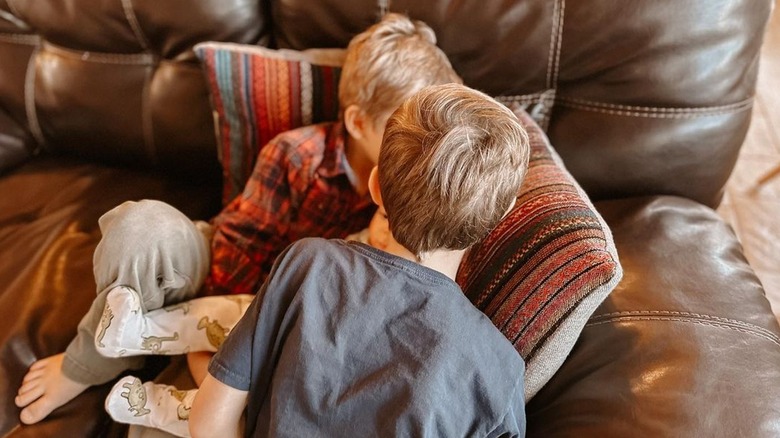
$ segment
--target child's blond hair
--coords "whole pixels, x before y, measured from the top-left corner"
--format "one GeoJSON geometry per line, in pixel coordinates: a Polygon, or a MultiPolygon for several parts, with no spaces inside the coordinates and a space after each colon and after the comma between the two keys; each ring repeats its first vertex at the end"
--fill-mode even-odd
{"type": "Polygon", "coordinates": [[[529,142],[527,134],[511,111],[485,94],[457,84],[427,87],[412,96],[393,113],[388,121],[380,151],[378,173],[381,194],[394,238],[421,260],[427,252],[439,249],[460,250],[471,246],[495,227],[514,202],[527,169],[529,156],[529,142]]]}
{"type": "Polygon", "coordinates": [[[461,79],[454,71],[447,57],[436,45],[436,37],[434,31],[424,23],[396,13],[389,13],[379,22],[354,37],[348,45],[339,85],[339,103],[342,110],[354,104],[375,122],[388,115],[409,96],[425,86],[452,82],[461,83],[461,79]]]}

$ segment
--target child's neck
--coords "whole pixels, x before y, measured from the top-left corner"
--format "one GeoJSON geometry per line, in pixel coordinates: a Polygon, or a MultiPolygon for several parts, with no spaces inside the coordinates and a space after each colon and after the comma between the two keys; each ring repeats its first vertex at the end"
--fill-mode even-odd
{"type": "Polygon", "coordinates": [[[414,262],[426,267],[440,272],[455,281],[458,268],[465,252],[464,250],[450,250],[442,249],[426,253],[424,260],[418,260],[413,253],[393,239],[390,239],[388,246],[383,250],[389,253],[414,262]]]}
{"type": "Polygon", "coordinates": [[[371,171],[375,165],[352,136],[347,135],[345,146],[345,156],[348,164],[352,170],[357,180],[354,185],[357,193],[362,196],[368,193],[368,181],[371,171]]]}

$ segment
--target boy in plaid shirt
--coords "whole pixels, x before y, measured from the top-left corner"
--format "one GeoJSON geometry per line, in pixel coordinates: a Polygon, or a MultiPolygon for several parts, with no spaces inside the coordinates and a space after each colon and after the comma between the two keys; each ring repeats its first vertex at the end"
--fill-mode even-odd
{"type": "MultiPolygon", "coordinates": [[[[172,207],[157,201],[126,202],[105,214],[99,222],[103,236],[93,256],[98,295],[79,326],[77,335],[64,352],[33,363],[19,390],[15,402],[22,410],[20,418],[24,424],[34,424],[91,386],[108,382],[124,371],[141,367],[143,356],[105,357],[97,351],[102,333],[98,332],[101,319],[109,325],[112,315],[105,312],[107,293],[117,287],[129,287],[141,297],[141,311],[147,312],[203,294],[254,293],[265,278],[277,255],[291,242],[306,236],[342,237],[366,227],[374,210],[366,189],[370,172],[376,163],[386,120],[394,109],[410,95],[428,85],[460,81],[443,52],[435,46],[435,33],[426,25],[397,14],[388,14],[383,20],[357,36],[349,44],[339,87],[339,98],[342,115],[340,122],[306,127],[284,133],[262,148],[252,175],[243,192],[209,223],[194,223],[172,207]]],[[[188,356],[193,377],[199,384],[205,374],[204,355],[188,356]]],[[[189,351],[188,340],[175,334],[180,348],[164,348],[170,352],[189,351]]],[[[153,352],[160,352],[160,344],[150,344],[153,352]]]]}

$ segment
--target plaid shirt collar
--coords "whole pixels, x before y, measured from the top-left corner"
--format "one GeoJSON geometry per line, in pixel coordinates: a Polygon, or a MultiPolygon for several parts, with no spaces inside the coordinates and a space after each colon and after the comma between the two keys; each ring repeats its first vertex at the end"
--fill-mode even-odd
{"type": "Polygon", "coordinates": [[[348,177],[348,173],[351,172],[346,156],[346,151],[345,146],[348,133],[342,121],[333,123],[328,134],[326,148],[322,163],[316,170],[319,175],[325,178],[330,178],[337,177],[341,175],[348,177]]]}

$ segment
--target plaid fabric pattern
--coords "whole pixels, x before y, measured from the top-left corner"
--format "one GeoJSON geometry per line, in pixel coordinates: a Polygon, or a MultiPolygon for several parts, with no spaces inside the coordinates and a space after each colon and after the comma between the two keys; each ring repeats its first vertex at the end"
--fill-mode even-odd
{"type": "Polygon", "coordinates": [[[340,76],[340,69],[334,61],[333,51],[323,50],[305,54],[301,52],[277,51],[260,47],[223,43],[205,43],[195,46],[195,52],[204,67],[215,117],[219,152],[223,173],[223,203],[227,204],[241,191],[250,174],[259,149],[277,135],[295,128],[325,121],[332,121],[338,119],[338,94],[337,87],[340,76]]]}
{"type": "Polygon", "coordinates": [[[306,126],[279,135],[261,150],[258,160],[242,194],[234,199],[213,221],[215,231],[211,245],[212,257],[210,274],[206,281],[208,294],[255,293],[270,271],[274,260],[289,244],[304,237],[342,238],[367,226],[375,210],[375,206],[368,195],[362,196],[355,192],[346,173],[346,158],[344,152],[345,130],[340,122],[306,126]]]}
{"type": "Polygon", "coordinates": [[[484,240],[470,249],[460,267],[457,280],[470,300],[483,311],[513,344],[527,362],[531,361],[538,349],[557,326],[583,298],[601,287],[612,287],[611,282],[620,271],[619,263],[610,251],[611,238],[591,204],[581,192],[571,176],[553,156],[545,135],[528,114],[521,110],[516,112],[529,134],[531,145],[529,168],[514,208],[484,240]]]}

